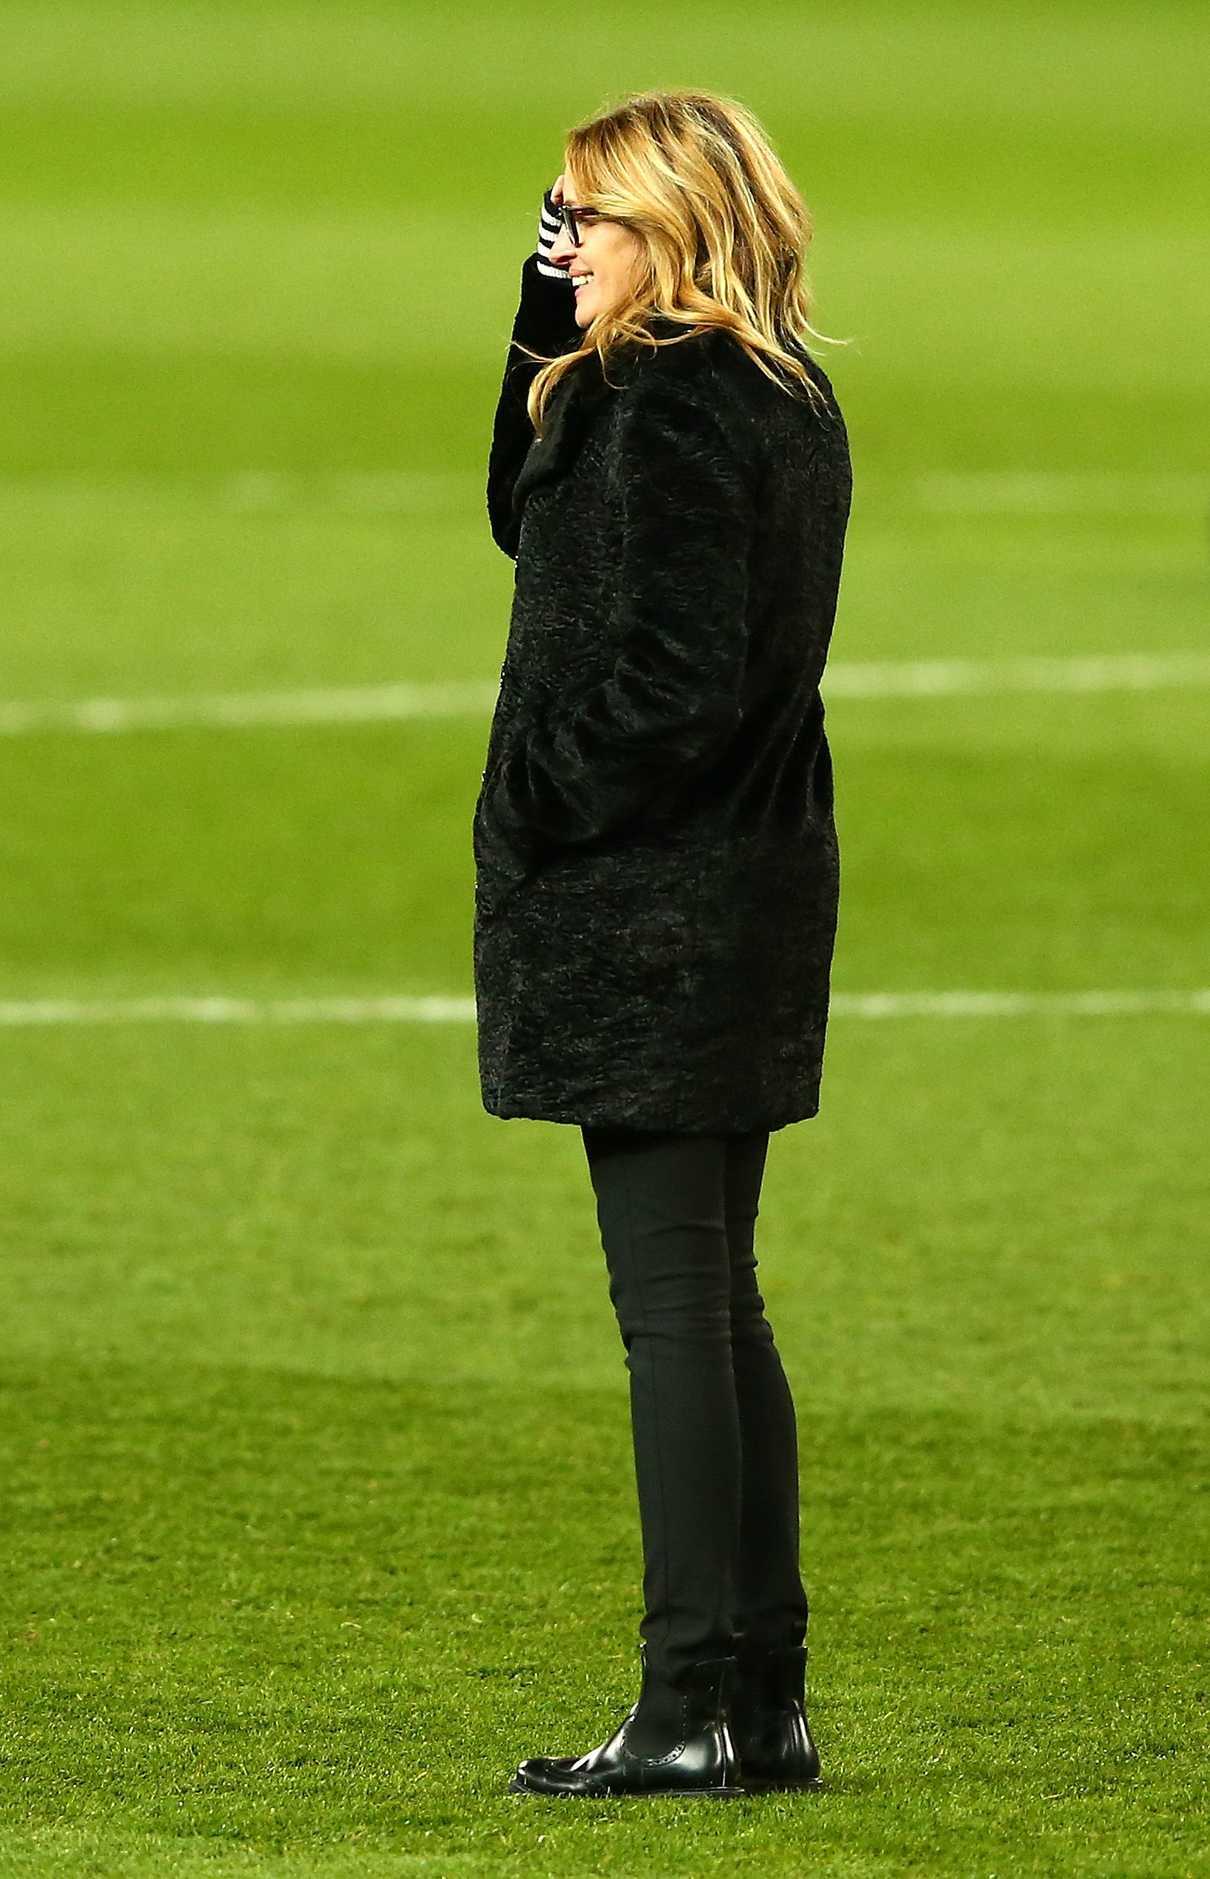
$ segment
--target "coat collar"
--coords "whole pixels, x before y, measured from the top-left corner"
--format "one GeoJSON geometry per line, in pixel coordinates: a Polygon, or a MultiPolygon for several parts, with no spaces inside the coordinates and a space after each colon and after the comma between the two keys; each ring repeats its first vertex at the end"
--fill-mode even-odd
{"type": "Polygon", "coordinates": [[[621,381],[614,360],[608,366],[612,385],[604,380],[599,357],[594,353],[577,364],[556,387],[547,404],[543,434],[534,438],[514,484],[512,503],[513,517],[517,518],[526,499],[534,486],[559,475],[575,453],[592,414],[613,392],[621,381]]]}
{"type": "MultiPolygon", "coordinates": [[[[608,381],[604,376],[599,355],[593,352],[563,378],[548,402],[543,436],[534,438],[513,486],[512,513],[515,520],[533,487],[560,475],[573,457],[593,415],[651,355],[649,349],[637,344],[615,349],[607,363],[608,381]]],[[[655,337],[664,338],[683,333],[686,328],[662,314],[652,314],[645,324],[655,337]]]]}

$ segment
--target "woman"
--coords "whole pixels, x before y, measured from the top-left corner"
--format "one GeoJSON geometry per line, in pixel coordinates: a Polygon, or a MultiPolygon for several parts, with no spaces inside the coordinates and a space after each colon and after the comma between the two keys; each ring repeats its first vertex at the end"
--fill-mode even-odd
{"type": "Polygon", "coordinates": [[[697,89],[640,93],[568,134],[564,170],[544,199],[537,252],[527,258],[490,448],[487,505],[494,540],[517,562],[509,638],[475,819],[475,977],[482,1098],[488,1113],[579,1125],[627,1364],[644,1567],[640,1697],[608,1741],[585,1754],[523,1761],[510,1788],[557,1795],[703,1793],[817,1785],[819,1761],[803,1708],[807,1602],[799,1567],[796,1412],[756,1282],[753,1231],[770,1131],[817,1113],[840,882],[831,765],[819,688],[835,612],[852,485],[847,433],[826,375],[804,348],[811,302],[802,278],[809,214],[754,117],[739,103],[697,89]]]}

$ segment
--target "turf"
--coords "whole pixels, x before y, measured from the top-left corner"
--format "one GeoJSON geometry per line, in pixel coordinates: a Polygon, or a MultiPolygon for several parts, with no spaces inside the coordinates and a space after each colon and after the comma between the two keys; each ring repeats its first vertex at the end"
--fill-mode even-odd
{"type": "MultiPolygon", "coordinates": [[[[504,1792],[517,1759],[601,1741],[636,1693],[640,1569],[624,1370],[577,1132],[484,1115],[469,1023],[11,1024],[1,1031],[5,1637],[0,1715],[0,1875],[318,1874],[1199,1875],[1207,1865],[1206,1017],[1174,1011],[1098,1017],[1059,1012],[997,1018],[833,1016],[820,1117],[772,1138],[758,1236],[763,1287],[799,1406],[812,1711],[828,1785],[816,1796],[559,1805],[504,1792]]],[[[4,699],[57,701],[496,677],[512,573],[486,533],[485,442],[521,262],[568,123],[629,86],[697,80],[746,99],[764,119],[817,215],[817,325],[854,343],[821,351],[851,423],[856,493],[833,657],[846,661],[1206,649],[1207,211],[1197,161],[1204,95],[1196,8],[861,6],[814,18],[614,9],[553,35],[541,9],[344,8],[198,4],[8,9],[0,165],[8,252],[0,318],[0,685],[4,699]],[[1040,477],[1032,496],[997,497],[994,473],[1040,477]]],[[[422,721],[0,736],[0,1001],[203,993],[289,997],[470,992],[471,843],[487,720],[472,713],[422,721]]],[[[836,990],[1176,990],[1207,985],[1205,689],[867,699],[827,694],[843,864],[836,990]]]]}

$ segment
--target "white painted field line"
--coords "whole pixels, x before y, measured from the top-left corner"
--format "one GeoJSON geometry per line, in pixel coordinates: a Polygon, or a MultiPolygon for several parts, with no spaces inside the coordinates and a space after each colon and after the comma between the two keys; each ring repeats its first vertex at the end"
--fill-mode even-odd
{"type": "Polygon", "coordinates": [[[835,994],[831,1000],[831,1011],[839,1015],[872,1018],[911,1016],[936,1017],[990,1017],[1058,1014],[1078,1016],[1121,1015],[1167,1012],[1210,1015],[1210,988],[1183,990],[1093,990],[1053,993],[956,991],[902,993],[835,994]]]}
{"type": "Polygon", "coordinates": [[[366,722],[452,716],[480,716],[490,711],[498,692],[497,682],[390,683],[365,687],[132,698],[101,698],[59,702],[13,702],[0,704],[0,734],[13,735],[44,730],[116,733],[135,730],[338,722],[366,722]]]}
{"type": "Polygon", "coordinates": [[[60,999],[0,1000],[0,1026],[174,1022],[209,1024],[298,1023],[464,1023],[475,1019],[474,998],[437,996],[323,997],[292,999],[260,999],[215,995],[97,1000],[60,999]]]}
{"type": "MultiPolygon", "coordinates": [[[[13,701],[0,704],[0,736],[55,731],[113,734],[144,729],[367,722],[490,714],[498,692],[498,681],[422,682],[396,682],[362,687],[122,698],[104,697],[72,701],[13,701]]],[[[884,698],[1022,692],[1059,693],[1202,687],[1210,684],[1210,653],[1188,651],[1163,654],[1126,654],[1027,657],[1003,660],[953,659],[888,662],[837,662],[826,667],[822,687],[825,697],[884,698]]]]}
{"type": "MultiPolygon", "coordinates": [[[[474,998],[446,996],[326,997],[283,999],[255,999],[212,995],[104,1000],[46,999],[0,1001],[0,1027],[180,1022],[201,1024],[428,1023],[472,1024],[477,1016],[474,998]]],[[[831,1016],[877,1019],[908,1017],[928,1018],[1139,1015],[1168,1013],[1210,1016],[1210,988],[1186,990],[1097,990],[1051,993],[964,991],[833,994],[831,1016]]]]}
{"type": "Polygon", "coordinates": [[[1180,652],[1164,654],[1124,654],[1022,657],[1004,660],[952,659],[896,662],[849,662],[826,666],[822,686],[825,695],[869,698],[974,693],[1105,691],[1201,686],[1210,683],[1210,653],[1180,652]]]}

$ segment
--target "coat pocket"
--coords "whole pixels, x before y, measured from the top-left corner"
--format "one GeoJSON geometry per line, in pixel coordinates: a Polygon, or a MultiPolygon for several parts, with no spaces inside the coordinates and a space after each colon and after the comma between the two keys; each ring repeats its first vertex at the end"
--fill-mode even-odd
{"type": "Polygon", "coordinates": [[[518,850],[491,815],[488,807],[491,778],[477,804],[472,822],[472,842],[475,865],[475,905],[477,914],[486,921],[495,918],[506,901],[534,875],[536,865],[532,857],[518,850]]]}

